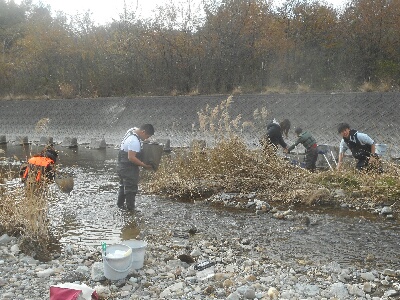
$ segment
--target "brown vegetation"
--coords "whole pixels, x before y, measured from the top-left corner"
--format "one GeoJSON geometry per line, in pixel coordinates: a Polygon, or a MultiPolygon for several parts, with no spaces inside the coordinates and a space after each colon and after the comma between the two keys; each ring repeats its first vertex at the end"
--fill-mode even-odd
{"type": "Polygon", "coordinates": [[[223,192],[246,193],[256,192],[263,200],[285,203],[301,203],[309,205],[320,204],[336,204],[333,194],[334,189],[342,189],[346,194],[346,199],[341,199],[353,203],[360,201],[366,203],[395,203],[400,196],[400,166],[393,163],[384,162],[384,174],[370,173],[361,173],[350,168],[340,172],[336,171],[322,171],[314,174],[293,165],[276,154],[275,150],[267,144],[263,150],[250,150],[236,135],[229,138],[220,140],[213,149],[195,149],[176,153],[175,157],[163,160],[160,169],[151,177],[148,187],[152,193],[183,199],[199,199],[223,192]]]}
{"type": "MultiPolygon", "coordinates": [[[[223,192],[248,193],[256,193],[261,199],[283,203],[302,203],[307,205],[322,204],[337,204],[334,195],[334,190],[341,189],[347,196],[340,200],[367,205],[378,203],[396,203],[400,195],[400,165],[387,161],[383,161],[384,173],[372,172],[361,173],[355,170],[354,166],[346,166],[343,171],[324,171],[313,173],[299,167],[292,165],[277,154],[276,149],[266,143],[262,149],[250,150],[235,129],[241,128],[240,124],[235,126],[239,118],[232,119],[229,115],[228,110],[231,97],[214,108],[207,107],[199,115],[200,125],[202,129],[217,133],[215,147],[206,149],[197,147],[187,150],[178,151],[163,161],[157,172],[151,176],[148,185],[150,192],[175,198],[188,199],[199,199],[223,192]]],[[[249,121],[240,121],[245,125],[249,121]]]]}
{"type": "Polygon", "coordinates": [[[48,209],[48,204],[49,194],[46,182],[35,183],[35,178],[28,178],[25,185],[17,185],[4,188],[0,191],[2,200],[0,204],[0,214],[1,234],[5,233],[16,236],[21,236],[21,240],[20,249],[24,252],[31,255],[36,258],[43,260],[48,259],[48,253],[47,249],[50,236],[49,230],[48,209]]]}
{"type": "MultiPolygon", "coordinates": [[[[7,184],[7,180],[12,180],[19,179],[21,174],[12,169],[6,170],[0,167],[0,194],[1,198],[0,207],[0,234],[6,233],[10,235],[21,236],[20,245],[20,249],[25,253],[29,254],[38,259],[43,260],[49,259],[49,254],[48,249],[50,238],[50,231],[48,215],[48,202],[51,197],[48,187],[48,182],[44,173],[39,181],[37,181],[36,172],[29,172],[27,177],[23,182],[10,182],[13,184],[7,184]]],[[[42,118],[36,124],[35,131],[39,133],[44,133],[47,131],[50,118],[42,118]]],[[[4,158],[2,155],[4,151],[0,151],[0,160],[4,158]]],[[[63,184],[68,187],[68,181],[63,184]]]]}

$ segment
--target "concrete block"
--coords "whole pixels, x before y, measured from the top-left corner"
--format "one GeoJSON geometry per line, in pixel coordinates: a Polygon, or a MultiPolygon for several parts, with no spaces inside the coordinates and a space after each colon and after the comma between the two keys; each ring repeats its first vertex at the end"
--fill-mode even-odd
{"type": "Polygon", "coordinates": [[[105,139],[98,140],[96,139],[91,139],[91,142],[89,148],[94,149],[105,149],[107,145],[106,144],[105,139]]]}
{"type": "Polygon", "coordinates": [[[77,138],[67,137],[65,137],[62,143],[62,146],[65,147],[74,148],[78,146],[77,142],[77,138]]]}
{"type": "Polygon", "coordinates": [[[43,146],[50,144],[53,144],[53,137],[48,137],[42,136],[40,139],[39,144],[43,146]]]}
{"type": "Polygon", "coordinates": [[[24,145],[29,144],[28,137],[29,136],[17,136],[15,140],[16,143],[20,145],[24,145]]]}
{"type": "Polygon", "coordinates": [[[156,139],[156,142],[161,145],[163,146],[163,150],[167,152],[171,151],[170,143],[170,139],[156,139]]]}

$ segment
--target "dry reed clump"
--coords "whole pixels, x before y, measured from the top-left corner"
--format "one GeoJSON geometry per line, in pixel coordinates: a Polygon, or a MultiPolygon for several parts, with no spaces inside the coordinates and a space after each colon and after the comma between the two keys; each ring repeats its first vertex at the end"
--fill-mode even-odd
{"type": "Polygon", "coordinates": [[[197,87],[193,89],[189,92],[189,94],[187,95],[192,96],[200,95],[200,92],[198,87],[197,87]]]}
{"type": "MultiPolygon", "coordinates": [[[[358,200],[376,202],[389,200],[394,201],[400,197],[400,181],[399,176],[400,170],[398,165],[387,163],[383,165],[385,171],[382,175],[375,172],[364,173],[356,172],[354,168],[341,171],[324,171],[313,173],[299,167],[292,165],[282,157],[278,156],[275,148],[268,143],[262,143],[262,149],[250,150],[242,139],[235,133],[236,129],[252,123],[248,121],[240,122],[234,121],[230,118],[228,109],[232,101],[230,97],[214,108],[207,107],[198,114],[201,128],[209,132],[218,133],[221,137],[212,149],[206,149],[198,147],[175,152],[167,159],[163,159],[157,172],[151,175],[146,183],[151,193],[166,195],[170,197],[185,199],[204,198],[223,192],[249,193],[254,191],[262,199],[291,203],[302,203],[308,205],[335,203],[334,194],[335,189],[342,189],[347,193],[345,201],[358,200]]],[[[268,112],[264,110],[255,114],[264,120],[268,112]]]]}
{"type": "Polygon", "coordinates": [[[293,165],[276,154],[276,150],[268,144],[264,145],[264,150],[249,150],[245,144],[239,137],[233,135],[229,138],[221,140],[213,149],[194,149],[180,152],[173,158],[163,160],[158,172],[154,173],[147,183],[150,192],[187,200],[208,197],[222,192],[241,193],[247,193],[256,192],[261,199],[286,203],[301,203],[306,205],[325,204],[335,204],[341,199],[333,199],[334,190],[343,189],[346,194],[345,202],[359,201],[371,203],[394,202],[400,198],[400,169],[398,165],[388,163],[384,165],[385,170],[384,174],[372,173],[361,173],[353,169],[342,171],[324,171],[313,173],[293,165]]]}
{"type": "Polygon", "coordinates": [[[75,90],[72,84],[68,83],[60,83],[59,86],[59,93],[61,97],[67,99],[71,99],[75,97],[75,90]]]}
{"type": "Polygon", "coordinates": [[[310,86],[309,86],[305,84],[298,84],[296,88],[296,92],[299,93],[309,93],[311,90],[310,86]]]}
{"type": "Polygon", "coordinates": [[[47,216],[48,210],[47,202],[48,194],[47,182],[36,183],[34,178],[28,178],[25,186],[18,185],[10,187],[1,191],[2,200],[0,204],[0,223],[4,232],[13,235],[20,236],[21,240],[20,248],[23,252],[31,255],[39,259],[43,260],[48,256],[47,249],[49,238],[49,224],[47,216]]]}
{"type": "Polygon", "coordinates": [[[163,161],[158,171],[153,176],[148,184],[149,191],[158,194],[166,194],[171,197],[182,198],[200,198],[210,196],[222,191],[226,192],[247,193],[254,192],[271,195],[277,200],[285,200],[295,183],[299,185],[308,172],[291,165],[286,161],[278,157],[272,147],[266,145],[264,150],[250,150],[239,137],[233,135],[229,138],[220,140],[213,149],[200,150],[195,148],[191,151],[181,151],[175,158],[163,161]]]}
{"type": "Polygon", "coordinates": [[[241,115],[239,115],[234,119],[232,119],[229,113],[229,109],[234,100],[232,95],[225,100],[224,100],[218,105],[212,108],[208,105],[202,110],[198,114],[200,130],[205,132],[209,132],[215,135],[216,139],[218,134],[218,136],[227,137],[231,134],[236,131],[240,128],[241,119],[241,115]]]}
{"type": "Polygon", "coordinates": [[[254,121],[242,121],[240,115],[232,119],[229,113],[229,109],[233,101],[233,97],[231,96],[212,109],[209,105],[198,113],[200,129],[214,134],[217,141],[213,149],[203,149],[199,147],[194,147],[188,150],[175,153],[175,157],[162,161],[160,168],[147,183],[150,192],[158,194],[166,194],[171,197],[184,198],[192,198],[205,197],[222,191],[242,193],[257,192],[261,194],[268,195],[277,200],[286,200],[292,196],[290,192],[296,184],[302,184],[303,179],[309,175],[307,171],[291,165],[276,154],[274,147],[267,144],[263,145],[263,149],[250,150],[237,133],[246,128],[255,128],[257,123],[265,123],[268,113],[265,108],[254,112],[254,121]]]}
{"type": "Polygon", "coordinates": [[[382,92],[388,92],[392,90],[393,89],[393,85],[389,82],[385,81],[381,81],[377,87],[377,91],[382,92]]]}
{"type": "MultiPolygon", "coordinates": [[[[8,185],[0,190],[2,200],[0,203],[0,223],[3,231],[12,235],[21,235],[21,240],[20,249],[25,253],[30,254],[36,258],[44,260],[48,257],[47,248],[50,237],[48,215],[48,203],[49,193],[48,184],[44,175],[38,183],[36,180],[36,174],[33,172],[28,175],[24,185],[8,185]]],[[[36,123],[35,130],[38,133],[43,133],[47,131],[50,120],[49,118],[42,118],[36,123]]],[[[2,173],[0,180],[4,178],[10,179],[15,178],[16,173],[9,169],[7,173],[2,173]]]]}
{"type": "Polygon", "coordinates": [[[232,91],[232,95],[240,95],[244,92],[243,91],[241,86],[239,86],[235,87],[232,91]]]}
{"type": "Polygon", "coordinates": [[[45,133],[47,131],[49,123],[50,123],[50,119],[48,118],[42,118],[36,123],[35,128],[35,132],[38,133],[45,133]]]}
{"type": "Polygon", "coordinates": [[[373,84],[370,82],[364,82],[358,89],[360,90],[358,91],[365,92],[373,92],[375,90],[373,84]]]}

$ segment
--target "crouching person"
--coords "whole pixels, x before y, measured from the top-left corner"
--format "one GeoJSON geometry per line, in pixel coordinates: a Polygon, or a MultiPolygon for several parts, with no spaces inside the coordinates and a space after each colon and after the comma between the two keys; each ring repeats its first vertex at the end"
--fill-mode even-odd
{"type": "Polygon", "coordinates": [[[301,143],[304,147],[306,150],[306,154],[305,161],[306,165],[305,168],[311,172],[315,172],[316,168],[316,162],[318,158],[317,144],[315,139],[309,132],[305,131],[303,132],[302,128],[298,127],[297,129],[296,127],[295,134],[296,134],[298,138],[295,143],[287,149],[286,153],[287,153],[294,149],[297,145],[301,143]]]}
{"type": "Polygon", "coordinates": [[[55,178],[55,166],[58,155],[55,149],[54,149],[52,145],[46,147],[38,154],[34,155],[29,159],[27,163],[21,166],[20,171],[20,176],[23,182],[27,182],[26,181],[39,183],[41,181],[52,182],[55,178]]]}
{"type": "Polygon", "coordinates": [[[340,144],[339,157],[337,166],[337,170],[340,170],[343,162],[344,154],[349,148],[352,154],[352,155],[357,161],[356,165],[356,169],[360,171],[376,171],[379,173],[383,172],[382,168],[381,163],[378,156],[375,151],[375,142],[368,134],[362,133],[350,128],[349,124],[345,123],[340,123],[338,126],[338,132],[342,137],[340,144]]]}

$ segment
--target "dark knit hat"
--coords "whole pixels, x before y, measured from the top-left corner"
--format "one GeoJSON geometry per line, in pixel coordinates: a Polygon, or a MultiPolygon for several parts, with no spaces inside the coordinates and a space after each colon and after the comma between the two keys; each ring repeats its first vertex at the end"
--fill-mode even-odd
{"type": "Polygon", "coordinates": [[[295,134],[300,135],[298,134],[302,133],[302,128],[298,127],[295,129],[295,134]]]}

